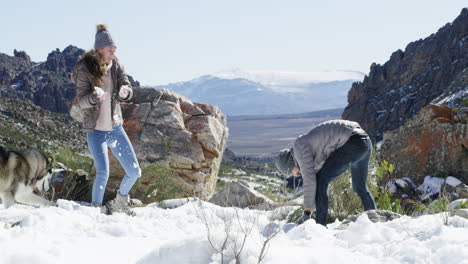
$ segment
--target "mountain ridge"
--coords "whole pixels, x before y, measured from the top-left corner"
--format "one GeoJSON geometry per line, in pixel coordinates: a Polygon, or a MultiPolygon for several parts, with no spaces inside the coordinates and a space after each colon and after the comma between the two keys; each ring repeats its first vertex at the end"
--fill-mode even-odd
{"type": "Polygon", "coordinates": [[[294,114],[338,108],[344,108],[346,104],[346,95],[349,88],[356,79],[316,82],[317,83],[306,82],[300,83],[284,80],[282,84],[271,85],[265,84],[257,81],[236,76],[231,76],[228,78],[222,78],[216,75],[203,75],[197,78],[187,81],[172,83],[166,85],[152,86],[153,88],[162,89],[168,89],[184,95],[194,101],[204,102],[218,106],[225,113],[230,116],[237,115],[258,115],[281,114],[294,114]]]}

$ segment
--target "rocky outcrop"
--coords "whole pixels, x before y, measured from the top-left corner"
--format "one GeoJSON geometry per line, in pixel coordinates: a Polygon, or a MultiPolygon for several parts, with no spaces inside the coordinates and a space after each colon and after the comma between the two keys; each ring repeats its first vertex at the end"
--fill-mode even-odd
{"type": "Polygon", "coordinates": [[[371,137],[379,141],[383,136],[383,132],[398,128],[408,119],[412,117],[426,105],[432,102],[440,102],[453,106],[460,103],[460,98],[468,96],[468,8],[464,8],[461,13],[453,22],[449,23],[427,38],[418,40],[407,45],[404,51],[399,50],[393,53],[388,61],[382,65],[374,63],[371,65],[370,72],[363,81],[354,83],[348,94],[348,105],[343,113],[342,118],[359,122],[371,137]]]}
{"type": "MultiPolygon", "coordinates": [[[[199,103],[194,103],[184,97],[166,89],[160,90],[148,88],[135,89],[133,104],[122,104],[122,109],[125,122],[124,127],[134,147],[142,168],[151,163],[158,162],[165,162],[181,181],[177,183],[182,185],[186,197],[193,196],[208,200],[214,193],[219,168],[227,142],[228,132],[225,115],[216,106],[199,103]]],[[[111,169],[108,190],[115,191],[124,173],[117,160],[110,154],[111,169]]],[[[152,182],[140,182],[139,190],[143,193],[151,187],[152,182]]]]}
{"type": "Polygon", "coordinates": [[[19,57],[14,56],[14,57],[4,54],[0,53],[0,87],[5,86],[12,84],[13,78],[20,72],[25,71],[31,67],[30,62],[22,58],[28,55],[22,52],[23,55],[19,55],[18,51],[14,50],[19,57]]]}
{"type": "Polygon", "coordinates": [[[236,159],[236,155],[235,154],[231,149],[227,148],[226,149],[223,155],[223,161],[227,162],[231,162],[235,160],[236,159]]]}
{"type": "Polygon", "coordinates": [[[408,177],[416,183],[421,183],[426,175],[430,175],[438,177],[444,177],[451,175],[456,177],[464,182],[468,182],[468,124],[466,121],[467,108],[462,108],[455,113],[449,106],[430,104],[422,109],[416,116],[409,120],[400,128],[384,133],[381,148],[381,154],[380,159],[395,164],[395,169],[394,174],[400,177],[408,177]]]}
{"type": "Polygon", "coordinates": [[[14,57],[20,58],[24,60],[27,63],[31,63],[31,60],[29,55],[24,51],[17,51],[15,48],[14,51],[14,57]]]}
{"type": "Polygon", "coordinates": [[[61,52],[58,48],[54,51],[48,54],[47,59],[43,65],[41,65],[42,68],[53,72],[72,72],[73,68],[77,62],[78,58],[84,53],[84,50],[78,48],[70,45],[61,52]]]}

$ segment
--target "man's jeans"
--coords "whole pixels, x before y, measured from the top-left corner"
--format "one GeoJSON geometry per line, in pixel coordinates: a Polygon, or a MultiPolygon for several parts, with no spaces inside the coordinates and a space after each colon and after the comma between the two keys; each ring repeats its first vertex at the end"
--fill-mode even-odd
{"type": "Polygon", "coordinates": [[[327,190],[330,182],[350,168],[351,168],[352,184],[353,190],[357,193],[361,200],[365,211],[371,210],[376,208],[374,199],[368,189],[366,184],[368,173],[368,165],[371,153],[372,153],[372,143],[369,137],[365,135],[353,135],[344,145],[336,150],[331,154],[317,174],[316,208],[316,222],[323,225],[326,225],[328,216],[328,199],[327,190]]]}
{"type": "Polygon", "coordinates": [[[122,125],[114,125],[111,131],[94,130],[93,132],[87,132],[87,138],[88,146],[94,161],[96,169],[96,177],[93,184],[92,197],[92,205],[101,205],[102,203],[109,175],[109,168],[108,147],[111,149],[114,156],[120,163],[126,173],[120,184],[119,193],[124,196],[127,195],[141,173],[140,167],[132,145],[122,125]]]}

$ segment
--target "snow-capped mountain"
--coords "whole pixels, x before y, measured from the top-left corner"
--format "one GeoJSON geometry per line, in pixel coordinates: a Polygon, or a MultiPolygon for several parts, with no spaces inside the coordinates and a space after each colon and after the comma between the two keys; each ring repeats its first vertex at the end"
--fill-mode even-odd
{"type": "Polygon", "coordinates": [[[300,72],[262,71],[245,71],[238,69],[206,75],[184,82],[180,82],[154,87],[159,89],[164,88],[172,90],[185,96],[194,101],[217,105],[226,115],[279,114],[287,114],[309,112],[319,110],[344,107],[347,103],[347,94],[353,82],[360,81],[364,78],[364,74],[359,72],[351,71],[300,72]]]}
{"type": "Polygon", "coordinates": [[[301,89],[286,89],[292,85],[294,87],[312,83],[324,83],[338,81],[358,80],[362,80],[364,76],[363,73],[355,71],[332,71],[310,72],[277,71],[267,71],[263,70],[246,71],[238,68],[232,69],[234,70],[219,72],[212,75],[217,77],[227,79],[234,79],[241,78],[264,84],[272,88],[278,92],[297,91],[301,91],[301,89]]]}

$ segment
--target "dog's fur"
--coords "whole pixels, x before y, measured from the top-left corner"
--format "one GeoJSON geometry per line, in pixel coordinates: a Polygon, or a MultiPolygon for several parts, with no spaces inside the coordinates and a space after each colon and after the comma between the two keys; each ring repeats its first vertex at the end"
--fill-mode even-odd
{"type": "Polygon", "coordinates": [[[52,175],[52,159],[38,151],[33,149],[20,152],[12,151],[0,146],[0,197],[5,208],[12,206],[16,202],[27,205],[42,206],[50,206],[55,204],[33,193],[35,188],[42,192],[49,191],[49,181],[52,175]]]}

